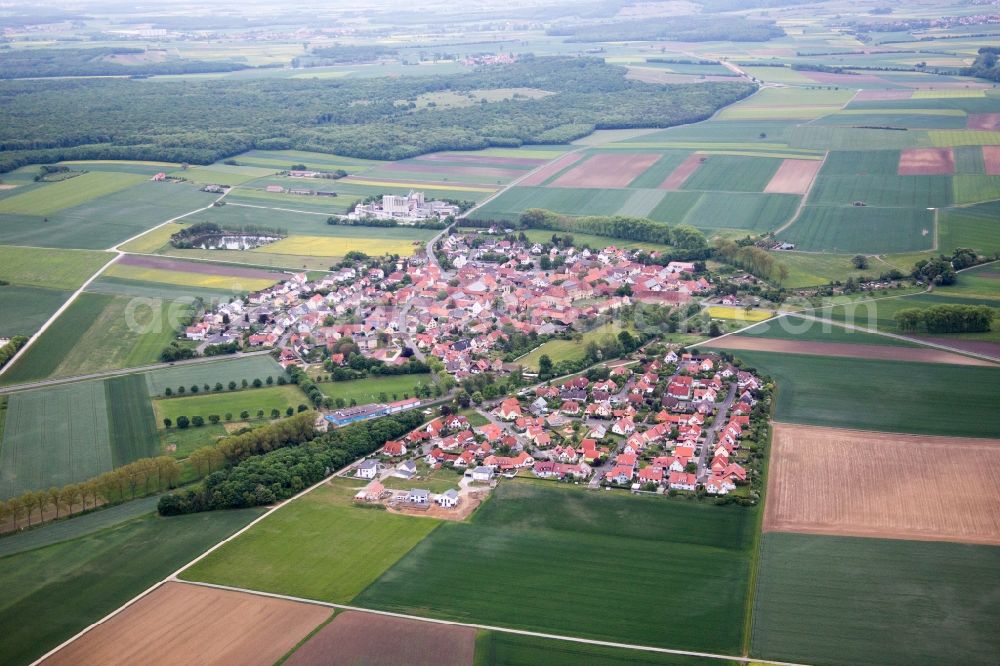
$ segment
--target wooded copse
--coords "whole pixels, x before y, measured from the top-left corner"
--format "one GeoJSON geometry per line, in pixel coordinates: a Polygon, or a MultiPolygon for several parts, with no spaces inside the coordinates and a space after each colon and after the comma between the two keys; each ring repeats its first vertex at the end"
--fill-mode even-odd
{"type": "Polygon", "coordinates": [[[895,316],[895,320],[900,330],[906,332],[916,332],[923,329],[928,333],[964,333],[987,332],[991,330],[991,324],[995,316],[995,311],[990,306],[959,305],[948,304],[925,308],[911,308],[898,311],[895,316]]]}
{"type": "MultiPolygon", "coordinates": [[[[315,483],[359,457],[371,454],[383,446],[385,442],[401,436],[421,423],[425,417],[418,411],[409,411],[336,429],[300,445],[291,444],[282,448],[275,446],[270,452],[243,458],[237,465],[211,473],[199,488],[173,493],[162,497],[157,507],[161,515],[175,515],[220,509],[267,505],[287,498],[315,483]]],[[[246,433],[249,441],[257,431],[246,433]]]]}
{"type": "Polygon", "coordinates": [[[519,223],[521,227],[574,233],[581,233],[622,239],[671,245],[678,249],[691,250],[703,249],[707,246],[704,234],[689,225],[679,225],[671,229],[666,224],[639,217],[621,216],[594,216],[574,217],[555,213],[542,209],[529,209],[520,216],[519,223]]]}
{"type": "Polygon", "coordinates": [[[625,79],[626,70],[594,58],[528,57],[505,67],[480,67],[468,73],[441,76],[334,80],[263,79],[192,81],[150,81],[119,79],[0,81],[0,172],[28,164],[77,159],[155,160],[206,164],[253,149],[299,149],[364,158],[397,160],[439,150],[481,149],[491,146],[519,146],[526,143],[564,143],[604,128],[667,127],[706,119],[719,109],[751,94],[756,86],[741,82],[657,85],[625,79]],[[536,88],[556,93],[537,99],[499,101],[467,107],[410,109],[406,102],[426,93],[521,87],[536,88]],[[45,109],[46,123],[38,123],[38,109],[45,109]]]}

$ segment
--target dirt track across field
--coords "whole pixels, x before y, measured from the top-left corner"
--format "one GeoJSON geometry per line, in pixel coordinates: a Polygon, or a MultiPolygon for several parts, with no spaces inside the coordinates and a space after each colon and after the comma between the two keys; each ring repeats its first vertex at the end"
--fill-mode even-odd
{"type": "Polygon", "coordinates": [[[874,432],[775,423],[763,530],[818,534],[1000,545],[1000,440],[925,436],[874,432]]]}
{"type": "Polygon", "coordinates": [[[400,664],[411,666],[471,666],[474,657],[476,630],[470,627],[453,626],[351,611],[347,611],[340,614],[294,653],[285,663],[289,666],[354,666],[361,663],[367,666],[396,666],[400,664]]]}
{"type": "Polygon", "coordinates": [[[898,167],[898,175],[953,175],[955,171],[955,162],[952,148],[913,148],[902,150],[898,167]]]}
{"type": "Polygon", "coordinates": [[[176,664],[234,664],[271,666],[331,614],[330,608],[284,600],[175,582],[163,585],[108,621],[94,628],[43,662],[48,665],[81,665],[138,664],[145,666],[176,664]]]}
{"type": "Polygon", "coordinates": [[[700,166],[706,156],[695,153],[689,156],[668,175],[661,185],[659,189],[675,190],[679,189],[684,183],[700,166]]]}
{"type": "Polygon", "coordinates": [[[982,150],[986,175],[1000,175],[1000,146],[983,146],[982,150]]]}
{"type": "Polygon", "coordinates": [[[823,164],[820,160],[785,159],[780,166],[764,190],[767,193],[806,194],[813,181],[823,164]]]}
{"type": "Polygon", "coordinates": [[[733,350],[743,350],[860,358],[869,359],[996,367],[996,364],[983,359],[974,358],[936,349],[920,347],[903,347],[897,346],[805,341],[765,338],[755,336],[731,335],[705,344],[714,348],[733,350]]]}
{"type": "Polygon", "coordinates": [[[659,160],[660,155],[656,153],[606,153],[593,156],[564,173],[551,183],[551,187],[604,188],[624,188],[643,172],[659,160]]]}

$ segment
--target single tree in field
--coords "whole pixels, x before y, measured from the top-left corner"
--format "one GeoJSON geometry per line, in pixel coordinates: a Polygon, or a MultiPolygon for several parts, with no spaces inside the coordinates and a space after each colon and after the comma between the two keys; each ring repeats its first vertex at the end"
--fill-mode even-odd
{"type": "Polygon", "coordinates": [[[219,415],[215,414],[210,414],[208,418],[211,424],[215,425],[219,423],[220,419],[219,415]]]}
{"type": "Polygon", "coordinates": [[[240,416],[241,420],[248,420],[250,416],[250,412],[248,410],[244,410],[240,412],[240,416]]]}
{"type": "Polygon", "coordinates": [[[539,377],[550,377],[553,369],[553,363],[551,359],[547,354],[543,354],[539,359],[539,377]]]}
{"type": "Polygon", "coordinates": [[[276,419],[280,417],[280,410],[276,409],[272,409],[271,412],[271,419],[276,419]]]}
{"type": "Polygon", "coordinates": [[[164,418],[163,421],[164,427],[167,429],[171,428],[172,422],[170,418],[164,418]]]}
{"type": "Polygon", "coordinates": [[[228,385],[229,390],[231,391],[236,390],[238,384],[234,381],[230,381],[228,385]]]}
{"type": "Polygon", "coordinates": [[[859,270],[863,270],[868,268],[869,264],[868,257],[861,255],[855,255],[851,260],[852,265],[859,270]]]}
{"type": "Polygon", "coordinates": [[[263,419],[265,414],[264,410],[260,408],[257,412],[257,419],[263,419]]]}
{"type": "Polygon", "coordinates": [[[291,416],[295,413],[293,407],[289,406],[286,410],[285,412],[287,416],[291,416]]]}
{"type": "Polygon", "coordinates": [[[176,424],[179,429],[186,429],[190,425],[190,421],[188,417],[183,415],[177,417],[176,424]]]}

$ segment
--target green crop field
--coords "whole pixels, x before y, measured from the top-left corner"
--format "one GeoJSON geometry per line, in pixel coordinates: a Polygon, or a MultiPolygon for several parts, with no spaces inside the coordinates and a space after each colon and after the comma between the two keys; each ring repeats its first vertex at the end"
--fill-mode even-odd
{"type": "Polygon", "coordinates": [[[215,288],[204,288],[113,277],[103,275],[87,286],[86,292],[116,296],[123,296],[165,300],[190,299],[202,298],[206,303],[214,301],[225,302],[234,295],[233,289],[215,288]]]}
{"type": "Polygon", "coordinates": [[[870,207],[903,207],[920,208],[949,206],[952,202],[951,176],[903,176],[876,174],[855,176],[821,176],[817,178],[811,191],[808,202],[812,205],[833,205],[848,206],[860,200],[870,207]]]}
{"type": "Polygon", "coordinates": [[[645,171],[634,179],[629,185],[629,187],[636,188],[658,188],[663,182],[674,170],[678,166],[683,162],[690,153],[687,151],[668,151],[663,153],[662,157],[645,171]]]}
{"type": "Polygon", "coordinates": [[[0,337],[11,337],[15,335],[24,335],[29,336],[36,332],[67,299],[72,292],[13,284],[4,286],[0,285],[0,313],[4,313],[0,320],[0,337]]]}
{"type": "Polygon", "coordinates": [[[742,229],[763,232],[778,228],[792,218],[800,202],[800,196],[789,194],[728,193],[703,193],[697,204],[684,217],[683,222],[703,229],[742,229]]]}
{"type": "Polygon", "coordinates": [[[946,543],[769,533],[764,536],[753,623],[752,656],[776,660],[837,665],[923,664],[938,663],[987,664],[1000,652],[1000,607],[996,602],[996,591],[1000,586],[1000,547],[946,543]]]}
{"type": "Polygon", "coordinates": [[[1000,202],[993,202],[965,208],[954,208],[940,211],[939,246],[941,251],[949,253],[958,248],[971,248],[985,255],[991,255],[1000,251],[1000,202]]]}
{"type": "Polygon", "coordinates": [[[11,246],[0,246],[0,279],[19,285],[68,290],[76,289],[115,256],[111,253],[86,251],[53,250],[11,246]]]}
{"type": "Polygon", "coordinates": [[[13,665],[27,664],[111,612],[219,541],[226,538],[259,515],[262,508],[212,512],[169,518],[147,515],[77,538],[0,559],[0,583],[6,591],[0,603],[0,647],[5,663],[13,665]]]}
{"type": "Polygon", "coordinates": [[[326,382],[319,384],[320,390],[327,396],[335,400],[340,397],[348,405],[353,399],[358,404],[364,404],[382,401],[382,394],[391,401],[404,399],[404,395],[414,396],[416,387],[421,384],[432,385],[431,374],[407,374],[400,375],[377,377],[373,377],[357,380],[338,382],[326,382]]]}
{"type": "Polygon", "coordinates": [[[797,220],[780,235],[780,239],[794,243],[799,250],[836,253],[906,252],[931,249],[933,240],[933,213],[921,209],[859,207],[806,206],[797,220]]]}
{"type": "Polygon", "coordinates": [[[517,481],[503,483],[470,522],[444,522],[353,601],[354,605],[452,620],[613,641],[733,654],[740,650],[756,512],[752,510],[617,494],[591,493],[578,488],[517,481]],[[684,563],[681,581],[663,574],[663,562],[684,563]],[[572,568],[570,579],[560,573],[563,563],[572,568]],[[472,581],[456,593],[457,581],[472,581]],[[517,580],[516,586],[495,582],[517,580]]]}
{"type": "Polygon", "coordinates": [[[147,179],[140,175],[104,172],[90,172],[63,181],[47,184],[35,189],[0,200],[0,213],[9,213],[35,215],[48,215],[60,210],[78,205],[99,197],[119,191],[147,179]]]}
{"type": "Polygon", "coordinates": [[[946,110],[917,110],[906,112],[885,110],[882,114],[876,111],[858,110],[850,110],[831,114],[817,119],[811,124],[825,126],[870,127],[885,127],[915,129],[961,129],[966,127],[966,118],[964,113],[931,113],[927,111],[950,111],[946,110]]]}
{"type": "Polygon", "coordinates": [[[280,365],[269,355],[259,355],[250,357],[224,358],[214,361],[180,365],[145,372],[149,396],[163,396],[165,388],[171,388],[174,392],[180,386],[190,387],[193,383],[201,386],[205,383],[210,383],[213,387],[216,382],[221,382],[226,386],[231,380],[241,384],[243,380],[250,382],[258,378],[264,381],[268,375],[276,378],[285,373],[280,365]]]}
{"type": "Polygon", "coordinates": [[[778,384],[775,418],[779,421],[865,430],[976,437],[994,437],[1000,430],[1000,413],[991,406],[1000,388],[1000,368],[888,361],[741,351],[736,354],[748,364],[773,377],[778,384]]]}
{"type": "Polygon", "coordinates": [[[105,380],[105,386],[109,420],[109,431],[113,466],[118,467],[140,458],[155,456],[159,454],[159,444],[154,416],[146,390],[144,378],[140,375],[128,375],[105,380]]]}
{"type": "Polygon", "coordinates": [[[436,519],[391,514],[383,510],[353,506],[352,496],[366,482],[347,479],[336,479],[283,508],[238,538],[219,549],[181,575],[182,579],[216,583],[346,604],[436,528],[440,524],[436,519]]]}
{"type": "Polygon", "coordinates": [[[740,336],[787,340],[806,341],[911,347],[919,347],[918,343],[910,342],[897,338],[863,332],[844,328],[835,324],[803,319],[789,315],[780,319],[765,321],[754,327],[741,332],[740,336]]]}
{"type": "Polygon", "coordinates": [[[648,217],[653,220],[670,224],[677,224],[682,223],[686,215],[702,198],[703,193],[683,191],[665,191],[663,197],[655,208],[649,212],[648,217]]]}
{"type": "Polygon", "coordinates": [[[263,410],[266,418],[270,418],[271,409],[278,409],[283,417],[287,407],[297,408],[298,404],[309,404],[307,398],[296,385],[285,385],[233,391],[207,392],[200,385],[198,394],[154,400],[153,405],[158,425],[167,417],[175,423],[179,416],[201,416],[208,421],[209,415],[216,415],[221,418],[227,413],[231,413],[234,420],[242,420],[239,415],[243,411],[249,411],[251,419],[256,419],[258,410],[263,410]]]}
{"type": "Polygon", "coordinates": [[[293,165],[304,164],[308,169],[325,170],[331,170],[342,169],[352,173],[382,163],[377,161],[342,156],[326,153],[287,150],[283,151],[273,151],[253,150],[239,155],[234,158],[239,164],[272,168],[279,170],[290,169],[293,165]]]}
{"type": "Polygon", "coordinates": [[[50,328],[46,330],[26,352],[0,379],[1,384],[16,384],[45,378],[53,374],[71,348],[80,340],[80,335],[91,327],[111,301],[112,297],[103,295],[82,293],[69,307],[50,328]]]}
{"type": "Polygon", "coordinates": [[[788,288],[823,285],[839,280],[844,283],[850,276],[857,278],[879,272],[874,269],[856,270],[851,262],[852,255],[838,255],[782,251],[773,253],[777,262],[785,265],[789,270],[789,276],[781,285],[788,288]]]}
{"type": "Polygon", "coordinates": [[[599,664],[611,666],[735,666],[735,662],[677,654],[649,652],[542,638],[502,632],[483,631],[477,636],[474,666],[496,666],[542,664],[549,666],[577,666],[581,664],[599,664]]]}
{"type": "Polygon", "coordinates": [[[640,217],[648,217],[655,208],[660,204],[667,192],[663,190],[651,189],[634,189],[629,197],[617,213],[620,215],[640,217]]]}
{"type": "Polygon", "coordinates": [[[781,160],[761,157],[745,157],[721,155],[710,155],[683,184],[683,190],[700,190],[738,192],[762,192],[781,164],[781,160]]]}
{"type": "Polygon", "coordinates": [[[955,160],[957,174],[969,174],[973,175],[985,173],[985,166],[982,148],[981,146],[963,146],[954,148],[953,152],[955,160]]]}
{"type": "Polygon", "coordinates": [[[187,169],[172,172],[168,175],[184,178],[191,182],[201,185],[212,184],[230,186],[236,186],[252,180],[274,174],[275,169],[249,166],[231,166],[220,164],[215,164],[208,167],[195,166],[187,169]]]}
{"type": "MultiPolygon", "coordinates": [[[[1000,309],[1000,300],[995,298],[997,292],[993,291],[988,294],[962,294],[958,291],[950,291],[945,288],[940,288],[932,294],[916,294],[897,299],[886,299],[870,305],[865,303],[837,305],[823,311],[824,316],[862,326],[890,332],[898,333],[895,317],[900,310],[914,308],[921,309],[946,304],[987,305],[1000,309]]],[[[1000,342],[1000,319],[995,319],[991,332],[952,334],[939,334],[935,336],[943,340],[980,340],[1000,342]]],[[[995,289],[990,283],[990,288],[995,289]]]]}
{"type": "MultiPolygon", "coordinates": [[[[947,130],[932,130],[927,133],[932,145],[936,147],[969,146],[992,145],[1000,145],[1000,132],[996,131],[947,130]]],[[[996,100],[993,100],[992,110],[996,108],[996,100]]]]}
{"type": "Polygon", "coordinates": [[[16,393],[9,395],[6,420],[0,452],[0,497],[11,497],[29,490],[42,490],[88,479],[112,468],[108,406],[104,384],[100,381],[85,382],[16,393]]]}
{"type": "MultiPolygon", "coordinates": [[[[226,207],[240,204],[278,208],[328,215],[337,214],[344,214],[352,210],[355,204],[364,197],[358,196],[339,196],[335,198],[276,193],[268,192],[264,189],[251,189],[247,187],[232,190],[226,198],[226,207]]],[[[254,187],[264,187],[271,182],[254,182],[254,187]]],[[[288,187],[289,183],[280,181],[281,186],[288,187]]],[[[317,221],[326,221],[322,218],[317,218],[317,221]]]]}
{"type": "Polygon", "coordinates": [[[900,150],[856,150],[854,151],[833,151],[829,153],[820,172],[820,177],[833,176],[896,176],[900,157],[900,150]]]}
{"type": "Polygon", "coordinates": [[[514,187],[507,190],[475,211],[471,217],[478,219],[515,219],[524,211],[531,208],[541,208],[568,215],[612,215],[617,213],[630,197],[631,191],[624,189],[514,187]]]}
{"type": "Polygon", "coordinates": [[[932,146],[926,132],[917,130],[903,131],[868,129],[813,125],[799,125],[786,133],[788,142],[792,147],[801,148],[854,151],[865,150],[889,150],[905,148],[932,146]]]}
{"type": "Polygon", "coordinates": [[[1000,176],[995,176],[976,174],[958,174],[953,177],[954,202],[958,204],[972,204],[996,200],[1000,199],[1000,176]]]}
{"type": "MultiPolygon", "coordinates": [[[[0,215],[0,241],[6,244],[66,248],[106,249],[163,222],[210,204],[217,196],[200,191],[190,184],[176,183],[158,183],[146,181],[107,195],[95,198],[44,217],[39,213],[28,215],[0,215]]],[[[65,182],[72,183],[76,178],[65,182]]],[[[121,174],[103,174],[114,176],[121,174]]]]}

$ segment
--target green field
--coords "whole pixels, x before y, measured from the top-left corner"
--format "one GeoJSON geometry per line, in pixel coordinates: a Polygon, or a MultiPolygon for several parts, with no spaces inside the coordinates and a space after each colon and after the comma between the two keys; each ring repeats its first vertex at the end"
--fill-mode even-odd
{"type": "Polygon", "coordinates": [[[88,479],[111,469],[113,464],[106,390],[103,381],[90,381],[12,394],[8,400],[7,415],[0,452],[0,497],[11,497],[29,490],[42,490],[88,479]]]}
{"type": "Polygon", "coordinates": [[[862,201],[868,206],[920,208],[949,206],[953,200],[950,176],[903,176],[879,174],[853,176],[821,176],[817,178],[810,193],[808,201],[810,205],[849,206],[855,202],[862,201]]]}
{"type": "Polygon", "coordinates": [[[332,170],[341,169],[353,173],[381,163],[376,161],[336,155],[332,154],[290,150],[282,151],[271,151],[253,150],[239,155],[234,158],[239,164],[245,165],[271,168],[275,170],[285,170],[294,165],[303,164],[310,169],[323,170],[332,170]]]}
{"type": "Polygon", "coordinates": [[[896,176],[900,157],[900,150],[856,150],[854,151],[833,151],[829,153],[819,174],[823,177],[834,176],[896,176]]]}
{"type": "Polygon", "coordinates": [[[720,229],[735,229],[759,232],[764,232],[778,228],[792,218],[800,202],[800,197],[792,194],[718,193],[703,193],[697,203],[684,217],[683,222],[705,230],[720,229]]]}
{"type": "Polygon", "coordinates": [[[704,195],[698,192],[678,191],[665,191],[660,203],[647,215],[650,219],[671,224],[681,224],[689,212],[701,199],[704,195]]]}
{"type": "Polygon", "coordinates": [[[736,355],[747,364],[773,377],[778,386],[775,413],[776,421],[879,431],[976,437],[995,437],[1000,430],[1000,413],[991,406],[1000,388],[1000,368],[889,361],[741,351],[736,355]]]}
{"type": "Polygon", "coordinates": [[[7,664],[27,664],[117,608],[221,540],[226,538],[259,515],[262,508],[213,512],[169,518],[147,515],[71,540],[3,558],[0,583],[5,591],[0,606],[0,649],[7,664]]]}
{"type": "Polygon", "coordinates": [[[53,250],[11,246],[0,246],[0,279],[18,285],[67,290],[75,290],[115,256],[111,253],[86,251],[53,250]]]}
{"type": "Polygon", "coordinates": [[[630,188],[658,188],[663,182],[674,170],[678,166],[683,162],[690,153],[687,151],[665,151],[659,160],[634,179],[629,185],[630,188]]]}
{"type": "Polygon", "coordinates": [[[266,418],[270,418],[271,409],[278,409],[283,417],[287,407],[297,408],[298,404],[310,404],[298,385],[285,385],[233,391],[205,392],[203,387],[199,385],[199,394],[154,400],[153,406],[156,416],[156,424],[160,425],[165,417],[176,423],[178,416],[192,417],[198,415],[208,420],[209,414],[221,417],[230,412],[235,420],[241,420],[239,415],[244,410],[250,412],[250,419],[256,419],[258,410],[263,410],[266,418]]]}
{"type": "Polygon", "coordinates": [[[613,641],[733,654],[740,650],[756,512],[751,510],[614,494],[595,494],[578,488],[517,481],[503,483],[469,523],[444,522],[351,603],[382,610],[613,641]],[[683,563],[682,581],[664,575],[663,563],[683,563]]]}
{"type": "Polygon", "coordinates": [[[1000,176],[996,176],[969,174],[960,174],[953,177],[954,200],[956,204],[975,204],[1000,199],[1000,176]]]}
{"type": "Polygon", "coordinates": [[[898,338],[868,333],[862,331],[847,329],[837,325],[788,316],[783,318],[760,323],[759,325],[741,332],[740,336],[754,337],[770,339],[875,345],[910,347],[920,347],[917,343],[905,341],[898,338]]]}
{"type": "Polygon", "coordinates": [[[915,130],[903,131],[825,126],[811,124],[809,125],[800,125],[789,130],[786,135],[788,142],[792,147],[836,151],[891,150],[914,147],[931,147],[931,142],[925,131],[915,130]]]}
{"type": "Polygon", "coordinates": [[[629,197],[619,210],[617,214],[626,216],[643,217],[648,217],[658,206],[664,198],[667,192],[663,190],[651,189],[634,189],[629,197]]]}
{"type": "Polygon", "coordinates": [[[214,425],[207,423],[203,426],[180,429],[174,427],[168,429],[160,429],[158,433],[160,449],[160,453],[180,459],[187,458],[194,450],[216,443],[219,438],[226,436],[226,428],[222,423],[214,425]]]}
{"type": "Polygon", "coordinates": [[[37,215],[48,215],[63,209],[73,207],[99,197],[113,193],[146,180],[144,176],[131,174],[103,172],[90,172],[66,180],[49,184],[0,200],[0,213],[7,213],[37,215]]]}
{"type": "Polygon", "coordinates": [[[478,219],[516,220],[523,211],[532,208],[540,208],[567,215],[615,215],[631,196],[631,191],[623,189],[514,187],[505,191],[474,212],[471,217],[478,219]]]}
{"type": "Polygon", "coordinates": [[[335,400],[341,398],[348,404],[353,400],[360,404],[378,402],[382,401],[381,394],[385,393],[387,398],[391,401],[404,399],[404,394],[414,397],[416,386],[420,384],[432,384],[431,374],[407,374],[378,377],[373,377],[357,380],[338,382],[326,382],[319,384],[320,390],[327,396],[335,400]]]}
{"type": "Polygon", "coordinates": [[[0,337],[11,337],[15,335],[30,335],[36,332],[67,299],[73,292],[12,284],[0,287],[0,313],[4,313],[0,320],[0,337]]]}
{"type": "Polygon", "coordinates": [[[609,336],[617,336],[622,329],[617,323],[613,323],[600,326],[584,333],[581,340],[552,339],[544,343],[527,354],[515,360],[516,363],[520,364],[526,368],[537,372],[539,359],[543,355],[548,355],[554,364],[564,360],[580,360],[586,355],[585,345],[591,341],[599,341],[609,336]]]}
{"type": "Polygon", "coordinates": [[[482,632],[477,636],[474,666],[495,666],[543,664],[547,666],[577,666],[581,664],[600,664],[610,666],[736,666],[734,662],[683,655],[623,649],[500,632],[482,632]]]}
{"type": "Polygon", "coordinates": [[[768,158],[713,155],[706,158],[682,186],[684,190],[699,190],[737,192],[762,192],[781,164],[781,160],[768,158]]]}
{"type": "Polygon", "coordinates": [[[140,375],[128,375],[104,380],[108,408],[110,440],[113,466],[118,467],[140,458],[153,457],[159,454],[159,445],[153,411],[145,389],[145,379],[140,375]]]}
{"type": "Polygon", "coordinates": [[[933,213],[924,209],[912,208],[885,208],[842,206],[806,206],[793,224],[780,234],[779,239],[794,243],[799,250],[835,253],[885,253],[930,250],[933,240],[933,213]]]}
{"type": "Polygon", "coordinates": [[[863,276],[877,274],[891,267],[871,261],[871,267],[864,270],[855,269],[851,261],[853,255],[839,255],[781,251],[772,253],[778,263],[785,264],[789,271],[789,276],[781,285],[787,288],[822,285],[837,281],[845,282],[849,277],[859,278],[863,276]]]}
{"type": "MultiPolygon", "coordinates": [[[[163,222],[209,204],[218,196],[202,192],[188,184],[140,182],[131,187],[89,200],[46,216],[41,213],[13,215],[0,215],[0,241],[7,244],[65,248],[106,249],[163,222]]],[[[114,177],[122,174],[102,174],[114,177]]]]}
{"type": "Polygon", "coordinates": [[[1000,650],[1000,634],[995,629],[1000,620],[995,592],[1000,588],[1000,547],[946,543],[769,533],[764,536],[753,623],[752,656],[768,659],[850,666],[858,665],[954,663],[991,664],[1000,650]]]}
{"type": "Polygon", "coordinates": [[[391,514],[383,510],[352,506],[352,495],[366,482],[337,479],[286,506],[235,540],[227,544],[182,574],[183,579],[229,585],[339,603],[347,603],[436,528],[440,522],[434,519],[391,514]]]}
{"type": "Polygon", "coordinates": [[[190,387],[193,383],[202,386],[205,382],[214,385],[217,381],[227,385],[231,381],[236,381],[239,385],[244,379],[251,383],[256,377],[264,381],[267,376],[278,377],[284,373],[283,369],[271,356],[263,354],[249,357],[224,358],[214,361],[179,365],[145,372],[149,396],[162,396],[167,387],[175,391],[178,386],[190,387]]]}
{"type": "Polygon", "coordinates": [[[818,125],[857,127],[886,127],[916,129],[960,129],[965,128],[967,120],[963,113],[940,113],[948,110],[915,110],[908,112],[903,112],[887,110],[883,113],[857,109],[828,115],[816,120],[811,124],[818,125]]]}
{"type": "Polygon", "coordinates": [[[971,248],[985,255],[990,255],[1000,252],[1000,201],[963,208],[954,208],[941,211],[939,222],[939,245],[941,251],[949,253],[958,248],[971,248]]]}

